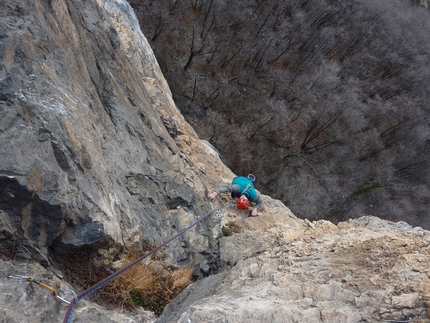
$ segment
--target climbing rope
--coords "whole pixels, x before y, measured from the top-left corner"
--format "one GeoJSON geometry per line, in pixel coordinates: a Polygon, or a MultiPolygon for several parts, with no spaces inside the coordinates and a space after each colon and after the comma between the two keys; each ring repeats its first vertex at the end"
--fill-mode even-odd
{"type": "MultiPolygon", "coordinates": [[[[14,276],[7,276],[7,278],[16,279],[23,279],[36,284],[49,290],[54,294],[56,298],[67,304],[71,303],[64,298],[65,297],[60,296],[59,291],[52,287],[39,280],[36,279],[32,276],[16,275],[14,276]]],[[[60,289],[61,290],[73,294],[76,299],[76,295],[74,291],[70,290],[66,290],[60,289]]]]}
{"type": "Polygon", "coordinates": [[[228,206],[234,199],[232,199],[225,204],[215,209],[213,209],[204,215],[199,218],[194,222],[187,227],[183,229],[178,233],[155,248],[149,252],[111,275],[80,293],[76,297],[70,301],[64,318],[63,323],[69,323],[71,322],[73,310],[77,302],[88,296],[104,286],[143,260],[156,252],[169,243],[173,240],[177,238],[213,213],[222,209],[228,206]]]}

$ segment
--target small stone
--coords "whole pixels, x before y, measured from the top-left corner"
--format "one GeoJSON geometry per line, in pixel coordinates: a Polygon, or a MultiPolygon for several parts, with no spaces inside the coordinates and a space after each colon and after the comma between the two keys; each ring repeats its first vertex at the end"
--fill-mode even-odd
{"type": "Polygon", "coordinates": [[[414,293],[410,294],[403,294],[399,296],[392,296],[392,305],[393,307],[398,309],[403,308],[412,308],[416,307],[419,303],[420,299],[420,297],[417,293],[414,293]]]}

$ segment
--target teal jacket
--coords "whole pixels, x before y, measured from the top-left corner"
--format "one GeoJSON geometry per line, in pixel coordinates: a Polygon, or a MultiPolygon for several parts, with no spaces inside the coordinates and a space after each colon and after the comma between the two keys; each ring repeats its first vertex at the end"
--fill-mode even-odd
{"type": "Polygon", "coordinates": [[[254,188],[253,182],[246,177],[240,176],[233,179],[232,184],[234,184],[238,185],[238,190],[240,194],[244,194],[250,201],[254,201],[257,196],[257,193],[254,188]]]}
{"type": "Polygon", "coordinates": [[[254,187],[253,182],[246,177],[240,176],[235,178],[234,178],[231,185],[219,187],[215,192],[219,194],[224,193],[231,192],[233,197],[237,198],[243,193],[247,197],[250,202],[256,203],[255,207],[258,209],[264,204],[260,196],[256,191],[254,187]]]}

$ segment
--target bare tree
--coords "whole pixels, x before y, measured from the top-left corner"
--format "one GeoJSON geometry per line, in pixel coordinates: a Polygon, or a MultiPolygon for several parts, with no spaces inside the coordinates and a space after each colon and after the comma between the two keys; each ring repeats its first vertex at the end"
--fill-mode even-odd
{"type": "Polygon", "coordinates": [[[195,55],[201,54],[203,51],[205,47],[205,45],[203,44],[197,49],[195,49],[195,33],[193,28],[192,35],[192,39],[190,49],[190,53],[188,57],[188,59],[183,69],[186,70],[189,68],[195,55]]]}
{"type": "Polygon", "coordinates": [[[430,206],[430,200],[422,197],[414,187],[428,185],[430,131],[425,121],[429,118],[430,48],[430,12],[423,7],[410,5],[408,1],[370,0],[321,1],[317,2],[285,0],[225,1],[189,1],[167,0],[152,1],[150,7],[140,0],[131,0],[141,22],[142,30],[147,34],[177,103],[187,120],[193,121],[200,137],[209,140],[222,152],[224,160],[234,172],[239,173],[253,169],[265,193],[281,199],[299,216],[336,220],[351,216],[358,216],[364,212],[389,216],[383,206],[390,205],[390,211],[398,218],[404,209],[401,205],[416,202],[416,211],[407,210],[417,218],[430,206]],[[361,194],[352,194],[355,190],[377,182],[390,184],[361,194]],[[237,145],[256,157],[251,159],[236,150],[237,145]]]}

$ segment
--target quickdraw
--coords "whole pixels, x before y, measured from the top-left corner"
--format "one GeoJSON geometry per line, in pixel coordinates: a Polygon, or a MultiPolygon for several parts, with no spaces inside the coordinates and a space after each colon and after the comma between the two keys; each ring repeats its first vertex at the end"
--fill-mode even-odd
{"type": "MultiPolygon", "coordinates": [[[[33,276],[15,275],[13,276],[7,276],[7,278],[14,279],[22,279],[34,283],[51,291],[57,299],[69,305],[71,303],[64,298],[65,297],[60,296],[59,291],[52,287],[39,280],[35,279],[33,276]]],[[[77,298],[77,297],[76,293],[72,290],[66,289],[60,289],[60,291],[66,292],[72,294],[75,299],[77,298]]]]}

